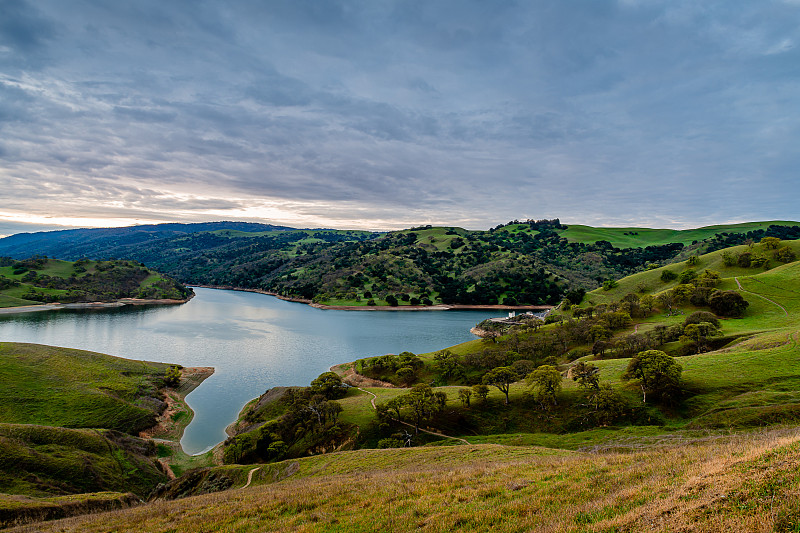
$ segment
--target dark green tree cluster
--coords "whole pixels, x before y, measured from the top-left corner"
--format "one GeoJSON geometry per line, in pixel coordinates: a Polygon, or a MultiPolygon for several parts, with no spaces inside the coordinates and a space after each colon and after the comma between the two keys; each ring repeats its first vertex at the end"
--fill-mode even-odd
{"type": "Polygon", "coordinates": [[[264,423],[259,423],[259,412],[250,412],[245,415],[245,420],[258,423],[258,427],[225,440],[223,458],[226,464],[262,462],[273,461],[305,453],[319,443],[324,444],[335,440],[347,432],[338,422],[338,417],[343,407],[334,400],[342,397],[346,389],[338,375],[332,372],[326,372],[315,379],[309,387],[287,389],[277,402],[280,413],[277,417],[271,418],[264,423]]]}

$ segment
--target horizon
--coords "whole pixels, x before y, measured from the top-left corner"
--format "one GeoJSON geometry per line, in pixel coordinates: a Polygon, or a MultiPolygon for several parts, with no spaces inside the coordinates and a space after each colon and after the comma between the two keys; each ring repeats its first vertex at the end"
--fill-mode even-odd
{"type": "MultiPolygon", "coordinates": [[[[294,230],[310,230],[371,231],[377,233],[386,233],[411,229],[429,224],[415,224],[407,227],[390,229],[383,229],[344,227],[295,227],[270,221],[234,220],[206,220],[195,222],[182,222],[178,221],[134,224],[114,226],[54,226],[40,225],[40,229],[32,228],[27,231],[21,231],[6,234],[2,233],[4,225],[0,220],[0,239],[20,234],[30,234],[46,232],[86,229],[106,229],[169,224],[193,224],[231,222],[237,222],[259,224],[267,224],[275,226],[286,226],[294,230]]],[[[721,224],[711,224],[704,226],[675,228],[659,227],[594,225],[578,223],[570,223],[559,219],[561,223],[567,225],[614,229],[637,229],[670,230],[679,231],[697,229],[708,227],[732,225],[759,222],[785,222],[800,223],[800,221],[782,220],[745,220],[721,224]]],[[[514,220],[495,224],[486,228],[464,228],[460,226],[441,224],[431,224],[432,227],[451,227],[463,229],[470,231],[486,231],[500,224],[506,225],[514,220]]],[[[527,219],[513,219],[523,222],[527,219]]]]}
{"type": "Polygon", "coordinates": [[[566,223],[608,227],[690,228],[747,221],[797,218],[800,118],[800,2],[786,0],[755,3],[615,0],[516,3],[440,0],[421,4],[393,1],[377,4],[352,0],[323,4],[278,0],[220,5],[174,5],[145,0],[136,3],[5,0],[0,39],[0,235],[34,230],[216,220],[265,222],[296,227],[330,227],[389,231],[422,224],[479,229],[507,220],[560,218],[566,223]]]}

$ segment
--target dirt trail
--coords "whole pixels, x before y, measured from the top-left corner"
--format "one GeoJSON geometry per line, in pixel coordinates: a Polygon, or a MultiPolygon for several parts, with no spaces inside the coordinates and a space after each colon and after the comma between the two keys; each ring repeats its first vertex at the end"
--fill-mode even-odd
{"type": "Polygon", "coordinates": [[[777,302],[766,297],[760,294],[744,289],[739,281],[738,277],[733,277],[736,282],[739,290],[746,293],[752,294],[761,298],[775,305],[781,309],[788,318],[789,315],[787,309],[783,306],[777,302]]]}
{"type": "Polygon", "coordinates": [[[260,469],[260,467],[257,467],[252,469],[248,472],[247,483],[242,487],[242,489],[247,488],[251,484],[254,473],[260,469]]]}
{"type": "MultiPolygon", "coordinates": [[[[469,445],[469,442],[462,438],[454,437],[446,435],[445,434],[420,428],[419,427],[419,431],[436,436],[449,439],[460,441],[461,443],[469,445]]],[[[373,409],[376,409],[375,399],[378,397],[375,394],[360,387],[356,387],[357,389],[370,395],[371,397],[370,401],[373,409]]],[[[413,428],[415,427],[414,425],[394,418],[392,420],[413,428]]]]}

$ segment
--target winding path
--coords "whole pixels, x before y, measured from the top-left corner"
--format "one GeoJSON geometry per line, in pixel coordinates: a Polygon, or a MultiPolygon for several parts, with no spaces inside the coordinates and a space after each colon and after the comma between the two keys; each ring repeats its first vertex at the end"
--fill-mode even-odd
{"type": "MultiPolygon", "coordinates": [[[[419,431],[432,435],[444,438],[460,441],[461,443],[469,445],[470,443],[466,440],[462,438],[454,437],[446,435],[442,433],[431,431],[421,428],[419,428],[419,431]]],[[[370,401],[373,409],[377,409],[375,402],[377,396],[373,393],[360,387],[356,387],[357,389],[370,395],[371,396],[370,401]]],[[[393,418],[391,419],[412,428],[416,427],[414,425],[404,421],[393,418]]]]}
{"type": "Polygon", "coordinates": [[[775,305],[781,309],[787,317],[789,316],[788,312],[785,307],[777,302],[766,297],[760,294],[744,289],[739,281],[738,277],[733,277],[736,282],[739,290],[746,293],[752,294],[761,298],[775,305]]]}
{"type": "Polygon", "coordinates": [[[257,468],[254,468],[249,471],[246,484],[242,487],[241,488],[243,489],[249,487],[252,481],[253,476],[256,471],[260,469],[260,467],[255,467],[257,468]]]}

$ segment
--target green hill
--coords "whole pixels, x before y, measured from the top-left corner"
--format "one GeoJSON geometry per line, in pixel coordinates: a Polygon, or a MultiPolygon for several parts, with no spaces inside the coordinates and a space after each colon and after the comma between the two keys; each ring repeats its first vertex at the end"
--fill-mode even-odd
{"type": "Polygon", "coordinates": [[[173,396],[178,392],[164,389],[167,364],[128,360],[92,352],[38,345],[5,342],[0,344],[0,487],[0,526],[42,518],[53,518],[82,512],[127,506],[147,497],[158,484],[168,480],[167,472],[158,460],[159,450],[155,442],[137,437],[140,431],[153,427],[167,406],[165,392],[173,396]]]}
{"type": "MultiPolygon", "coordinates": [[[[419,449],[345,452],[256,467],[249,488],[148,505],[110,514],[79,517],[64,521],[37,524],[38,531],[79,532],[116,532],[303,531],[428,531],[432,532],[509,531],[597,532],[614,531],[790,531],[797,526],[800,504],[796,493],[800,437],[795,430],[781,430],[740,436],[716,437],[677,435],[660,439],[638,439],[602,449],[567,453],[541,449],[485,445],[419,449]]],[[[226,470],[243,486],[251,467],[232,467],[226,470]]]]}
{"type": "Polygon", "coordinates": [[[80,260],[73,262],[35,256],[24,260],[16,260],[6,257],[0,257],[0,307],[14,307],[56,302],[61,303],[112,301],[124,298],[185,300],[192,296],[191,289],[136,262],[115,260],[101,261],[80,260]]]}
{"type": "Polygon", "coordinates": [[[713,238],[720,233],[734,233],[739,234],[760,231],[766,231],[771,225],[784,226],[795,226],[798,222],[786,221],[765,221],[723,225],[715,225],[686,230],[640,228],[632,227],[623,228],[595,227],[580,225],[569,225],[567,229],[559,231],[559,235],[572,242],[591,243],[602,240],[609,241],[613,247],[624,248],[680,243],[687,245],[713,238]]]}
{"type": "Polygon", "coordinates": [[[151,363],[124,359],[93,352],[31,344],[0,342],[0,422],[83,428],[106,428],[134,434],[155,424],[156,417],[164,406],[159,389],[163,386],[163,378],[169,365],[162,363],[151,363]]]}

